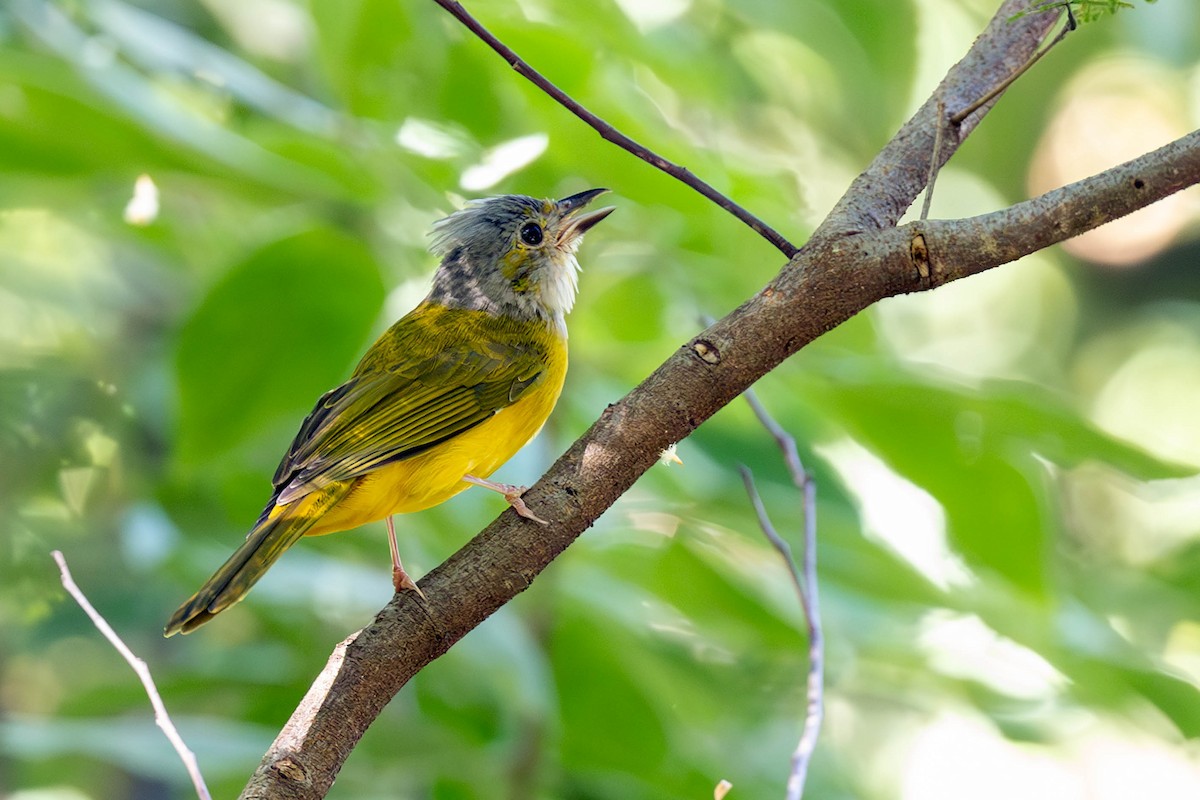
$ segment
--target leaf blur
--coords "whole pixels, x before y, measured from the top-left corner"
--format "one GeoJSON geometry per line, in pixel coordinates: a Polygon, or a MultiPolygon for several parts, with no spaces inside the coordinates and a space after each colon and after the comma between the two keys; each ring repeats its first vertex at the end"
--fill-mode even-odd
{"type": "MultiPolygon", "coordinates": [[[[0,7],[0,711],[0,793],[39,798],[189,797],[190,790],[133,677],[60,590],[48,551],[62,548],[81,587],[149,665],[217,796],[234,796],[337,642],[368,621],[392,594],[383,525],[297,545],[239,607],[192,637],[161,640],[164,618],[233,549],[266,499],[273,467],[315,397],[344,378],[370,340],[422,296],[434,264],[425,248],[430,224],[471,196],[508,192],[560,197],[591,186],[611,186],[618,209],[586,242],[567,389],[544,433],[496,477],[528,484],[601,412],[699,328],[763,286],[781,265],[779,253],[698,195],[611,146],[534,90],[431,3],[388,0],[15,1],[0,7]],[[126,212],[140,174],[157,187],[157,204],[126,212]]],[[[934,798],[972,796],[1126,797],[1116,774],[1153,775],[1156,798],[1193,797],[1200,786],[1200,584],[1200,414],[1200,290],[1194,195],[1144,217],[1116,243],[1088,238],[933,293],[887,301],[819,340],[759,383],[762,400],[794,435],[819,484],[820,564],[828,654],[828,716],[808,786],[810,797],[934,798]]],[[[341,772],[330,797],[698,798],[727,778],[736,798],[780,796],[803,710],[804,627],[785,572],[757,529],[735,465],[750,464],[780,530],[799,536],[798,500],[767,434],[735,403],[678,447],[684,466],[656,467],[526,592],[421,674],[394,701],[341,772]]],[[[995,3],[669,0],[590,3],[477,0],[470,10],[551,80],[622,130],[693,170],[799,242],[986,23],[995,3]]],[[[1130,147],[1093,171],[1161,144],[1136,135],[1196,128],[1199,26],[1191,3],[1139,5],[1081,30],[1008,92],[939,178],[933,217],[989,211],[1071,178],[1069,156],[1103,150],[1092,137],[1130,147]]],[[[504,506],[476,490],[398,523],[406,566],[418,576],[442,561],[504,506]]]]}

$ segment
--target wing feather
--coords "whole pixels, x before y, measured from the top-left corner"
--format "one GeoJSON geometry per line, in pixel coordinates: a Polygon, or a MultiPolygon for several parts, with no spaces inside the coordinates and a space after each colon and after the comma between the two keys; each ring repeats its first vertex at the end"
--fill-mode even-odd
{"type": "Polygon", "coordinates": [[[416,455],[479,424],[516,400],[540,379],[545,359],[532,344],[529,348],[505,347],[502,352],[478,353],[465,346],[447,349],[414,363],[409,362],[402,371],[361,373],[322,397],[303,423],[275,475],[276,504],[289,503],[334,482],[355,478],[393,462],[416,455]]]}

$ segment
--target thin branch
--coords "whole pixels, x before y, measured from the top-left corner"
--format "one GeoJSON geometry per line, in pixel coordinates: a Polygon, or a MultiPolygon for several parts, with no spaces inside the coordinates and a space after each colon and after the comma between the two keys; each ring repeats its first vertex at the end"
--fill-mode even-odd
{"type": "Polygon", "coordinates": [[[893,234],[903,237],[923,236],[930,262],[930,286],[938,285],[985,271],[1078,235],[1126,215],[1191,186],[1200,181],[1200,129],[1134,159],[1084,179],[1004,209],[969,218],[915,222],[884,233],[881,243],[893,234]]]}
{"type": "MultiPolygon", "coordinates": [[[[947,124],[958,126],[975,111],[991,102],[1042,58],[1048,52],[1065,38],[1066,34],[1077,28],[1077,22],[1069,3],[1060,4],[1066,10],[1067,22],[1054,38],[1042,48],[1036,51],[1022,64],[1006,76],[995,86],[954,115],[947,121],[945,117],[946,106],[940,91],[936,95],[935,134],[931,153],[923,203],[919,219],[924,220],[928,218],[936,180],[943,162],[941,154],[945,128],[947,124]]],[[[1045,13],[1058,5],[1037,9],[1037,13],[1045,13]]],[[[1023,16],[1027,12],[1023,12],[1016,17],[1023,16]]]]}
{"type": "Polygon", "coordinates": [[[936,125],[935,136],[929,166],[929,170],[922,209],[920,215],[921,220],[927,220],[937,177],[940,170],[940,156],[946,122],[945,117],[945,102],[939,98],[937,102],[936,125]]]}
{"type": "Polygon", "coordinates": [[[950,121],[952,125],[959,125],[974,112],[996,98],[1051,50],[1064,39],[1066,35],[1077,28],[1077,22],[1069,2],[1059,6],[1065,10],[1067,18],[1067,22],[1054,38],[1049,41],[1044,47],[1038,50],[1022,65],[1007,76],[991,90],[963,109],[951,116],[950,121]]]}
{"type": "Polygon", "coordinates": [[[755,510],[762,532],[774,549],[779,553],[789,570],[790,577],[800,599],[806,620],[808,616],[808,598],[800,569],[796,563],[789,543],[779,535],[768,517],[766,509],[756,488],[751,470],[743,464],[738,466],[748,495],[755,510]]]}
{"type": "Polygon", "coordinates": [[[455,0],[434,0],[503,58],[514,70],[599,133],[602,138],[616,145],[687,185],[739,219],[778,249],[789,259],[799,250],[783,236],[758,217],[695,175],[691,171],[660,156],[621,132],[573,99],[526,62],[511,49],[492,34],[455,0]]]}
{"type": "Polygon", "coordinates": [[[816,541],[816,485],[800,461],[795,439],[774,420],[758,399],[753,390],[749,388],[743,395],[761,423],[774,439],[781,452],[793,483],[801,493],[804,524],[804,546],[802,554],[802,569],[798,570],[787,542],[776,531],[755,486],[751,471],[743,465],[740,469],[745,486],[764,534],[785,561],[799,596],[807,627],[809,665],[806,690],[807,704],[802,732],[792,757],[786,800],[800,800],[805,785],[809,764],[815,750],[824,714],[824,639],[820,620],[816,541]]]}
{"type": "MultiPolygon", "coordinates": [[[[949,121],[949,125],[958,126],[973,113],[994,100],[1015,81],[1041,59],[1048,52],[1065,38],[1066,34],[1077,28],[1077,22],[1069,3],[1065,3],[1061,5],[1066,11],[1067,22],[1057,35],[1042,48],[1036,51],[1022,64],[1010,73],[993,88],[972,102],[965,108],[952,116],[949,121]]],[[[924,220],[928,218],[936,180],[942,164],[941,153],[946,123],[945,114],[946,106],[939,90],[937,96],[935,123],[935,135],[930,159],[923,203],[919,219],[924,220]]],[[[1038,13],[1046,13],[1051,7],[1037,9],[1038,13]]]]}
{"type": "Polygon", "coordinates": [[[196,793],[200,800],[211,800],[211,796],[201,773],[194,753],[188,748],[172,722],[155,684],[145,661],[135,655],[94,607],[75,583],[61,551],[55,550],[51,554],[59,567],[61,582],[64,588],[75,600],[95,626],[132,668],[138,676],[153,707],[156,725],[161,729],[181,759],[192,781],[196,793]]]}

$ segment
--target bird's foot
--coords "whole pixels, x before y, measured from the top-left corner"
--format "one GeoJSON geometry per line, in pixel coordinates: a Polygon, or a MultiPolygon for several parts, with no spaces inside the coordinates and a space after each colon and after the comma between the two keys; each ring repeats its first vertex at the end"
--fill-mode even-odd
{"type": "Polygon", "coordinates": [[[392,575],[393,585],[396,593],[409,590],[415,591],[422,600],[426,600],[424,593],[403,568],[399,555],[392,518],[388,516],[386,520],[390,553],[392,562],[392,575]]]}
{"type": "Polygon", "coordinates": [[[427,600],[423,592],[402,567],[393,565],[392,577],[394,588],[397,593],[404,591],[415,591],[422,600],[427,600]]]}
{"type": "Polygon", "coordinates": [[[501,487],[508,491],[504,491],[504,496],[506,500],[517,514],[522,517],[528,519],[544,526],[548,526],[549,522],[539,517],[531,511],[522,499],[523,492],[527,491],[528,487],[518,486],[506,484],[501,484],[501,487]]]}
{"type": "Polygon", "coordinates": [[[521,497],[529,489],[527,487],[503,483],[499,483],[469,475],[465,475],[463,480],[499,493],[503,495],[505,499],[517,514],[522,517],[543,525],[550,525],[547,521],[539,517],[530,510],[521,497]]]}

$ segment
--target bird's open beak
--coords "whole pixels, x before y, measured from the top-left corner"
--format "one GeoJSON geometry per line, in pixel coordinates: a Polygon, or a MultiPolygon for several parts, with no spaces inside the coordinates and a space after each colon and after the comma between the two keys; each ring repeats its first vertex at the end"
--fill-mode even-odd
{"type": "Polygon", "coordinates": [[[588,205],[595,198],[610,191],[605,188],[596,188],[576,194],[558,201],[558,205],[563,215],[564,219],[568,221],[560,236],[560,241],[569,241],[578,237],[604,219],[615,210],[615,207],[605,207],[587,214],[580,215],[580,211],[588,205]]]}

